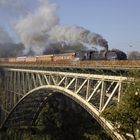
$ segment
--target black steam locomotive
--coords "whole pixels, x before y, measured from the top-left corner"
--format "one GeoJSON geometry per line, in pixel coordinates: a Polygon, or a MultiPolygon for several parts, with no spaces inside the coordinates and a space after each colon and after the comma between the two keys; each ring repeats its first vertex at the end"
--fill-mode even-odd
{"type": "Polygon", "coordinates": [[[103,50],[99,51],[93,50],[87,50],[85,51],[81,51],[77,53],[76,52],[76,57],[80,59],[81,60],[126,60],[127,58],[126,52],[125,54],[123,51],[117,50],[107,50],[109,51],[103,50]]]}

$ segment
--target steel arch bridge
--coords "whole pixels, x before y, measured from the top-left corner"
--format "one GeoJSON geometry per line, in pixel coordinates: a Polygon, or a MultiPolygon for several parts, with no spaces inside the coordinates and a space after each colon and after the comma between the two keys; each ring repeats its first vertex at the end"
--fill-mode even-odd
{"type": "Polygon", "coordinates": [[[3,74],[3,79],[4,91],[1,96],[2,97],[0,103],[2,112],[1,117],[1,129],[5,128],[23,126],[30,126],[35,125],[36,120],[39,114],[47,100],[48,97],[59,92],[72,99],[79,104],[93,116],[114,140],[122,140],[125,138],[116,132],[115,133],[113,126],[100,115],[102,111],[103,111],[110,105],[116,102],[120,102],[122,86],[127,79],[126,77],[118,76],[107,76],[103,75],[85,74],[75,73],[47,71],[22,69],[5,68],[3,74]]]}

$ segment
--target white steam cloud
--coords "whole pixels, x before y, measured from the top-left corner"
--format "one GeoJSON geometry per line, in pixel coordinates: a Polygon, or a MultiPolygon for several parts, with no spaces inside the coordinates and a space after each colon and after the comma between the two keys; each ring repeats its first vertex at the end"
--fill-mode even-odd
{"type": "Polygon", "coordinates": [[[20,19],[17,23],[15,27],[15,28],[17,32],[20,36],[22,41],[25,45],[26,49],[26,51],[30,50],[31,47],[37,54],[37,52],[40,53],[44,50],[43,46],[44,48],[49,42],[48,43],[47,32],[49,31],[55,26],[58,24],[59,24],[59,19],[57,15],[56,16],[57,11],[56,13],[57,8],[55,4],[50,4],[46,1],[47,2],[41,2],[41,4],[37,11],[34,14],[30,13],[25,17],[20,19]]]}
{"type": "Polygon", "coordinates": [[[8,33],[3,29],[5,28],[0,27],[0,44],[4,44],[11,43],[13,42],[11,38],[8,33]]]}
{"type": "Polygon", "coordinates": [[[100,35],[95,33],[93,33],[88,30],[78,26],[64,26],[60,25],[59,21],[59,17],[57,15],[57,8],[56,4],[49,3],[47,0],[40,0],[40,5],[36,12],[32,13],[30,13],[26,16],[17,21],[15,28],[17,32],[20,36],[22,41],[25,45],[26,47],[26,51],[28,51],[31,49],[35,52],[39,54],[40,53],[42,53],[46,46],[51,43],[55,43],[60,42],[58,43],[64,42],[71,43],[75,42],[80,43],[94,44],[95,45],[105,47],[103,48],[108,49],[108,45],[106,40],[100,35]]]}

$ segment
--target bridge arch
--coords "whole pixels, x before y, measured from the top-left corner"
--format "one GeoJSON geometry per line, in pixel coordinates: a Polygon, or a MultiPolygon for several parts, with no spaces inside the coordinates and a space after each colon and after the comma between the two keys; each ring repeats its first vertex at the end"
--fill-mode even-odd
{"type": "Polygon", "coordinates": [[[113,139],[114,140],[124,140],[124,137],[119,134],[116,132],[114,130],[112,125],[102,117],[100,115],[99,111],[93,106],[88,102],[77,94],[76,94],[70,90],[63,87],[58,86],[54,85],[42,85],[44,86],[40,86],[31,90],[26,94],[22,97],[9,114],[8,116],[2,125],[2,128],[5,128],[13,125],[14,122],[14,125],[22,125],[20,124],[24,123],[25,119],[27,119],[27,124],[31,123],[31,125],[33,125],[44,105],[46,103],[47,97],[52,95],[53,93],[58,92],[70,98],[76,102],[84,108],[88,113],[92,115],[95,120],[99,122],[99,123],[113,139]],[[26,113],[26,110],[29,114],[26,115],[28,116],[24,116],[20,117],[21,114],[23,114],[23,110],[22,110],[23,108],[26,113]],[[35,107],[36,110],[33,110],[33,112],[28,111],[28,107],[35,107]],[[15,114],[16,116],[18,111],[19,123],[18,122],[18,118],[15,118],[15,120],[14,120],[15,114]],[[34,100],[37,100],[37,103],[34,104],[34,100]],[[31,115],[30,117],[30,113],[34,113],[31,115]],[[30,104],[29,106],[27,105],[30,104]],[[37,107],[38,106],[40,107],[37,107]]]}

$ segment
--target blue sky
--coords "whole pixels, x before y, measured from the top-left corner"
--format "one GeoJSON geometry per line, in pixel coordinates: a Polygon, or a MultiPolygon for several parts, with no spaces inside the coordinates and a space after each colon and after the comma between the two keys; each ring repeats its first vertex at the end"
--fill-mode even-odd
{"type": "MultiPolygon", "coordinates": [[[[60,19],[60,23],[64,25],[76,25],[81,26],[93,32],[99,33],[100,34],[108,41],[110,49],[115,48],[117,48],[127,52],[131,50],[136,50],[140,51],[140,0],[49,0],[50,4],[52,2],[57,4],[58,8],[58,14],[60,19]]],[[[16,9],[20,12],[18,12],[14,9],[10,9],[7,7],[1,6],[0,9],[0,16],[1,18],[0,25],[4,27],[16,41],[20,39],[15,35],[14,31],[11,27],[11,24],[13,24],[15,19],[20,17],[21,12],[20,9],[16,9]]],[[[35,11],[38,4],[37,0],[26,0],[22,3],[24,3],[24,8],[26,9],[22,10],[25,12],[26,10],[35,11]]]]}
{"type": "Polygon", "coordinates": [[[126,51],[132,50],[136,50],[140,51],[140,1],[138,0],[68,0],[51,0],[54,2],[58,3],[59,7],[60,6],[59,10],[59,14],[61,19],[61,23],[64,24],[74,24],[82,26],[94,32],[100,33],[103,37],[107,39],[110,46],[110,48],[117,48],[122,49],[126,51]],[[134,47],[129,47],[131,45],[134,47]]]}

